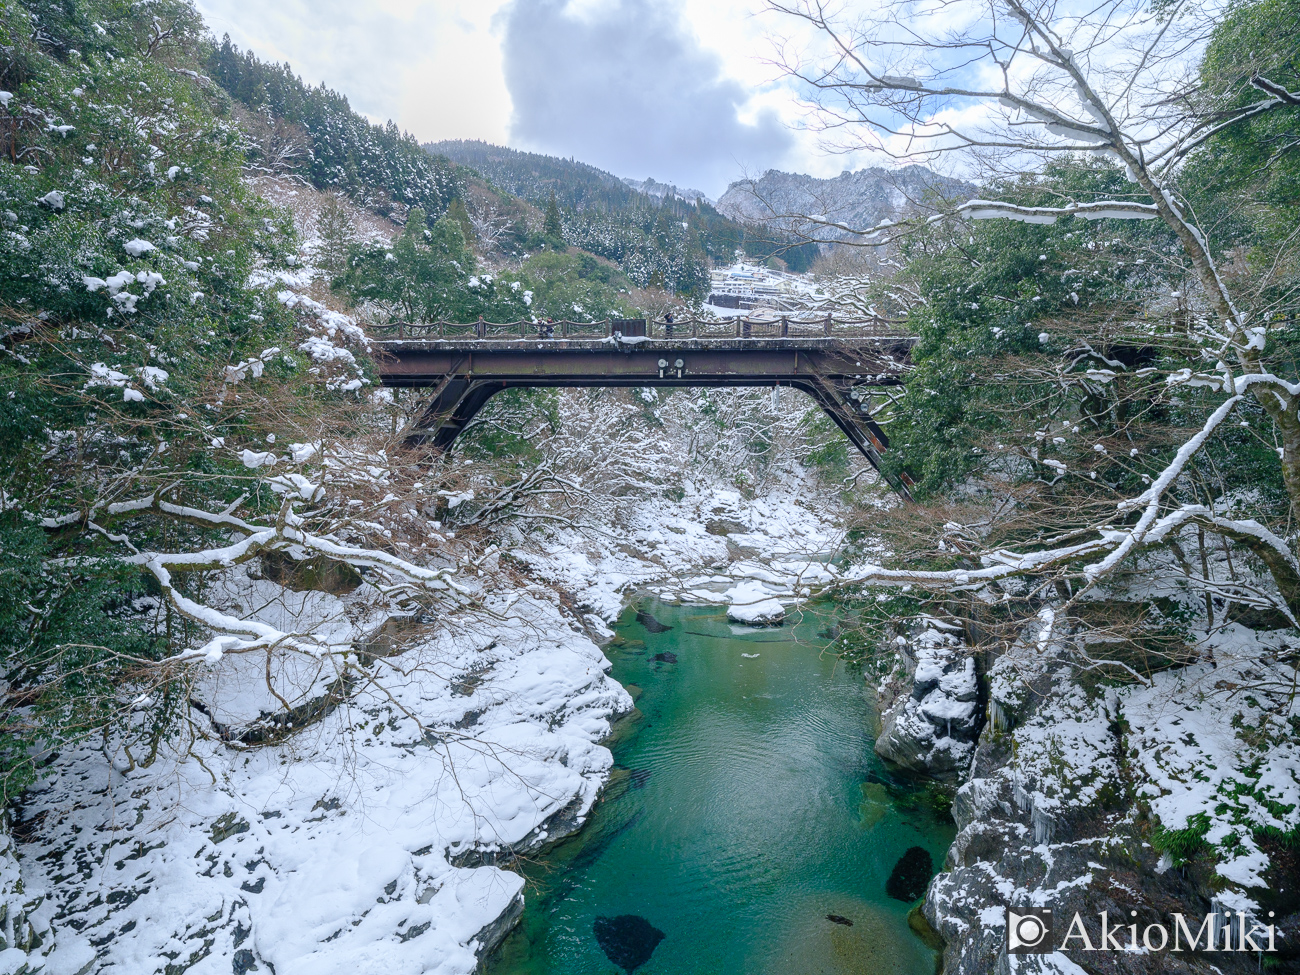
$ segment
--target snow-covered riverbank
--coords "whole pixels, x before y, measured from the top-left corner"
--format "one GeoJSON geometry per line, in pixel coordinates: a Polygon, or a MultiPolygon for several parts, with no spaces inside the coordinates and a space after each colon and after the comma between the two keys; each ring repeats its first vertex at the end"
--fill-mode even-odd
{"type": "Polygon", "coordinates": [[[282,629],[296,622],[363,652],[348,675],[298,660],[268,664],[266,655],[227,655],[206,669],[194,690],[193,728],[179,736],[190,745],[152,760],[87,747],[52,758],[45,781],[27,797],[17,829],[19,861],[7,859],[9,902],[26,904],[40,946],[19,936],[1,959],[10,971],[43,961],[51,975],[107,970],[150,972],[170,964],[195,973],[247,972],[266,962],[280,975],[389,970],[468,974],[519,913],[523,880],[493,863],[578,828],[598,794],[612,760],[602,741],[632,700],[607,674],[609,665],[598,645],[633,588],[644,587],[698,601],[721,602],[741,591],[788,603],[831,572],[816,559],[839,543],[832,512],[788,494],[748,502],[733,490],[705,490],[639,507],[630,523],[597,535],[565,529],[544,539],[506,538],[479,605],[436,620],[409,616],[366,583],[344,594],[298,593],[268,583],[256,565],[228,570],[220,599],[282,629]],[[293,717],[268,724],[261,715],[276,710],[273,695],[287,695],[293,717]],[[527,572],[502,569],[512,559],[527,572]]]}

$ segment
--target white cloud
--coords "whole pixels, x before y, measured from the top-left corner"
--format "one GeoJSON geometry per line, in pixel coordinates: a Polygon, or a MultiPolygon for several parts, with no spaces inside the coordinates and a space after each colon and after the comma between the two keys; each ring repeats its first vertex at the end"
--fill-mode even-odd
{"type": "Polygon", "coordinates": [[[774,166],[825,176],[878,160],[824,153],[814,133],[799,130],[801,111],[792,85],[770,63],[769,32],[790,27],[760,13],[764,0],[367,0],[196,0],[211,30],[268,61],[286,62],[311,85],[322,82],[347,96],[353,107],[377,121],[392,119],[422,140],[479,139],[578,158],[624,175],[693,185],[715,196],[732,180],[774,166]],[[508,61],[504,51],[512,36],[515,43],[508,61]]]}
{"type": "Polygon", "coordinates": [[[719,194],[744,165],[766,166],[783,160],[791,144],[791,135],[773,111],[754,108],[747,124],[738,115],[749,106],[754,92],[729,74],[723,57],[703,46],[683,17],[680,4],[661,0],[610,0],[598,5],[586,1],[576,6],[568,0],[515,0],[503,10],[506,81],[513,96],[512,137],[525,147],[561,155],[572,155],[623,176],[650,177],[719,194]]]}
{"type": "Polygon", "coordinates": [[[234,42],[264,60],[289,63],[309,84],[323,83],[347,96],[353,107],[377,121],[392,119],[424,140],[460,137],[504,140],[511,108],[501,68],[499,39],[492,34],[492,17],[505,0],[375,0],[362,4],[344,0],[197,0],[197,5],[215,36],[229,33],[234,42]]]}

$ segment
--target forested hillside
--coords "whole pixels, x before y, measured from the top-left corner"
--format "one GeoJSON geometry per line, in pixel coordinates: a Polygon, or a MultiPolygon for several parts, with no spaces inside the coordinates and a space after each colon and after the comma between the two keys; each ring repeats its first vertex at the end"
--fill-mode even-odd
{"type": "Polygon", "coordinates": [[[314,88],[304,83],[289,67],[260,61],[252,52],[240,52],[227,37],[206,56],[206,68],[215,82],[252,114],[242,120],[250,162],[272,173],[303,172],[318,189],[341,189],[364,206],[401,221],[410,208],[419,207],[436,218],[462,190],[454,168],[445,160],[425,153],[413,137],[400,131],[393,123],[374,125],[350,108],[346,97],[322,86],[314,88]]]}
{"type": "Polygon", "coordinates": [[[109,3],[5,5],[3,29],[10,42],[1,76],[7,122],[0,186],[5,245],[0,250],[4,354],[0,361],[0,437],[5,463],[0,483],[0,544],[6,556],[0,608],[0,643],[6,656],[6,714],[0,760],[0,782],[8,799],[32,780],[39,750],[95,732],[117,733],[144,758],[177,731],[184,682],[169,661],[199,634],[199,614],[190,608],[194,576],[139,555],[153,547],[197,551],[228,532],[218,521],[176,516],[183,507],[257,517],[279,506],[273,494],[246,492],[253,471],[240,458],[239,447],[261,454],[276,437],[291,443],[303,414],[326,416],[367,380],[343,348],[320,361],[302,348],[313,326],[277,299],[274,289],[250,284],[254,268],[283,266],[293,247],[292,229],[243,185],[241,138],[223,95],[196,75],[201,23],[186,3],[155,3],[157,23],[126,6],[109,3]],[[280,389],[240,387],[243,380],[262,375],[280,389]]]}
{"type": "Polygon", "coordinates": [[[625,208],[634,206],[640,194],[614,175],[582,162],[512,149],[476,140],[449,140],[425,145],[425,151],[436,157],[441,156],[473,169],[501,188],[530,202],[544,206],[553,195],[560,207],[573,210],[588,208],[625,208]]]}
{"type": "Polygon", "coordinates": [[[818,254],[816,246],[796,246],[798,242],[760,223],[741,224],[723,215],[705,199],[640,192],[616,176],[583,163],[471,141],[450,141],[426,145],[427,150],[475,170],[500,188],[543,208],[553,200],[561,215],[565,239],[569,243],[619,263],[638,285],[666,284],[685,294],[702,295],[707,281],[707,266],[731,264],[738,252],[760,263],[775,255],[793,271],[806,271],[818,254]]]}

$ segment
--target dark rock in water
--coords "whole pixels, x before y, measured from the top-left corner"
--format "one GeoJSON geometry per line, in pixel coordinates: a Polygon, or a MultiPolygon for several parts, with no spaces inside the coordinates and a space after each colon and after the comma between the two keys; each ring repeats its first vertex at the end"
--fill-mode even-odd
{"type": "Polygon", "coordinates": [[[673,627],[662,623],[655,618],[650,614],[639,609],[636,614],[636,619],[648,632],[657,634],[671,630],[673,627]]]}
{"type": "Polygon", "coordinates": [[[853,921],[841,915],[835,914],[826,914],[826,919],[834,923],[851,927],[853,925],[853,921]]]}
{"type": "Polygon", "coordinates": [[[631,789],[641,789],[645,787],[652,773],[652,769],[631,769],[629,777],[631,789]]]}
{"type": "Polygon", "coordinates": [[[677,654],[670,652],[662,652],[654,655],[652,659],[658,662],[674,664],[678,662],[677,654]]]}
{"type": "Polygon", "coordinates": [[[666,935],[651,925],[645,918],[635,915],[622,915],[615,917],[597,917],[593,924],[593,932],[598,943],[610,961],[630,973],[649,960],[658,944],[666,935]]]}
{"type": "Polygon", "coordinates": [[[895,865],[886,883],[886,891],[889,896],[904,902],[913,902],[923,895],[933,874],[933,866],[931,857],[928,851],[920,847],[910,847],[895,865]]]}

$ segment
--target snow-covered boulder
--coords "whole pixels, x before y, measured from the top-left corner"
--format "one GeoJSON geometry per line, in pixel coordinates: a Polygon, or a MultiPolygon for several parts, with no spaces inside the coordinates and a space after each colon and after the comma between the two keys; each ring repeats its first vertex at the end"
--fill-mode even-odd
{"type": "Polygon", "coordinates": [[[893,693],[882,701],[882,730],[875,744],[876,753],[895,765],[945,780],[956,780],[969,764],[982,722],[978,701],[978,684],[973,657],[964,656],[957,636],[930,624],[909,640],[900,637],[899,650],[903,668],[887,689],[893,693]]]}
{"type": "Polygon", "coordinates": [[[780,625],[785,619],[785,607],[773,597],[762,583],[755,580],[744,580],[724,594],[728,604],[727,616],[732,621],[752,625],[780,625]]]}

